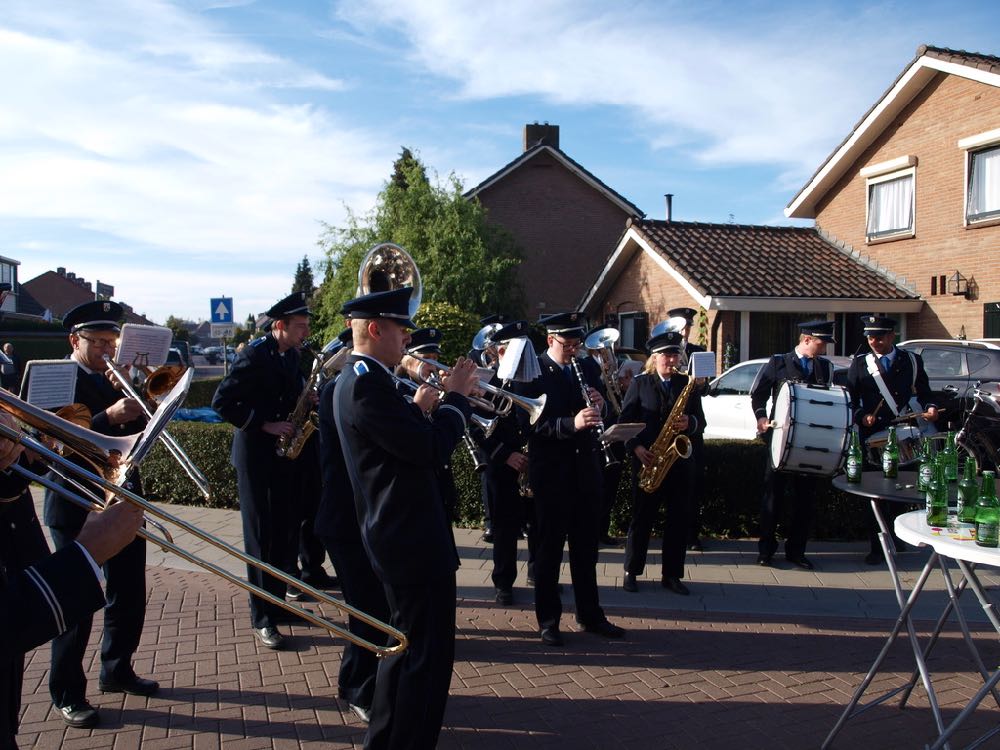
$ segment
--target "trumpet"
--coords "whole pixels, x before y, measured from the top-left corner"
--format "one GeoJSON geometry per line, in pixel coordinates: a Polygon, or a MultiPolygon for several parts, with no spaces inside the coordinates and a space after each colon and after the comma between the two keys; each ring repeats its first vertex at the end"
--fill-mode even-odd
{"type": "MultiPolygon", "coordinates": [[[[408,647],[407,636],[397,629],[249,555],[191,524],[164,511],[124,486],[128,471],[141,460],[139,439],[143,436],[111,437],[98,434],[31,405],[4,391],[0,391],[0,408],[47,436],[55,438],[86,459],[96,469],[92,472],[50,450],[39,441],[0,423],[0,437],[19,443],[36,454],[51,467],[67,473],[81,482],[88,482],[101,488],[111,498],[108,502],[130,502],[142,508],[146,514],[166,522],[293,587],[301,590],[378,630],[396,641],[394,646],[373,643],[310,611],[277,597],[174,543],[168,533],[162,537],[140,528],[139,536],[227,580],[237,586],[326,630],[331,634],[382,656],[400,653],[408,647]]],[[[63,487],[16,464],[11,469],[32,481],[36,481],[92,511],[101,511],[106,503],[80,497],[63,487]]]]}
{"type": "MultiPolygon", "coordinates": [[[[479,380],[479,389],[492,394],[501,398],[501,403],[497,405],[481,399],[491,411],[495,412],[499,416],[505,416],[509,414],[513,404],[527,412],[529,416],[529,422],[533,425],[541,417],[546,401],[545,393],[534,399],[517,394],[511,391],[501,389],[485,381],[479,380]]],[[[429,366],[447,374],[452,373],[452,368],[434,360],[426,359],[408,352],[408,356],[421,363],[429,366]]]]}
{"type": "MultiPolygon", "coordinates": [[[[487,419],[477,414],[473,413],[470,418],[473,423],[482,430],[486,438],[491,436],[498,422],[498,418],[487,419]]],[[[392,375],[396,382],[401,384],[415,392],[419,389],[420,385],[412,380],[404,377],[392,375]]],[[[441,390],[439,382],[427,381],[427,385],[441,390]]]]}
{"type": "MultiPolygon", "coordinates": [[[[159,439],[192,480],[206,499],[210,500],[212,496],[210,484],[205,476],[170,434],[164,428],[158,435],[159,439]]],[[[108,367],[107,376],[128,395],[139,403],[147,419],[152,419],[153,412],[146,400],[133,386],[125,370],[106,353],[104,359],[108,367]]],[[[169,391],[183,375],[184,369],[174,378],[169,391]]],[[[166,384],[167,380],[159,380],[156,386],[161,387],[166,384]]]]}

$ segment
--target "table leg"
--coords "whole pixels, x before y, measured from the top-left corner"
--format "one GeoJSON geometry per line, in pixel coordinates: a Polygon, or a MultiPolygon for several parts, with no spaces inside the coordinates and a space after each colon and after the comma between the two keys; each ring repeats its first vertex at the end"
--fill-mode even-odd
{"type": "MultiPolygon", "coordinates": [[[[943,722],[936,697],[911,618],[910,613],[930,574],[936,565],[938,556],[936,552],[932,552],[909,596],[903,602],[903,592],[894,563],[888,553],[895,550],[889,537],[888,545],[882,536],[883,549],[887,552],[886,559],[889,564],[901,609],[890,634],[867,674],[821,747],[824,750],[830,746],[846,721],[884,702],[904,690],[906,685],[890,691],[855,710],[865,692],[879,670],[895,640],[905,625],[907,630],[917,667],[923,681],[938,730],[939,736],[944,730],[943,722]]],[[[885,530],[884,522],[873,501],[873,510],[881,527],[885,530]]]]}

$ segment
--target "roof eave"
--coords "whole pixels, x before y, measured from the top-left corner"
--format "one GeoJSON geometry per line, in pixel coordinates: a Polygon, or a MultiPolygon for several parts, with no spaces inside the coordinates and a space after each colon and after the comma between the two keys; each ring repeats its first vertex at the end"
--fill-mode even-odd
{"type": "Polygon", "coordinates": [[[797,194],[784,210],[785,217],[805,219],[815,218],[815,208],[824,195],[843,175],[847,167],[854,163],[857,159],[938,72],[956,75],[1000,88],[1000,75],[959,63],[941,60],[924,54],[915,60],[882,96],[879,101],[854,129],[849,137],[831,154],[809,182],[797,194]]]}

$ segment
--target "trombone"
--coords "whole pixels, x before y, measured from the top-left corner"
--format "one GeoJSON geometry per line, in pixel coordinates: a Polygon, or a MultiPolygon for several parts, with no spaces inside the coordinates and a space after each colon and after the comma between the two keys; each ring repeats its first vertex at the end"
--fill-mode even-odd
{"type": "MultiPolygon", "coordinates": [[[[502,398],[499,406],[485,400],[484,403],[499,416],[505,416],[509,414],[513,404],[528,412],[530,424],[535,424],[543,412],[547,397],[545,393],[536,398],[531,398],[517,394],[511,391],[499,388],[485,381],[479,380],[479,389],[502,398]]],[[[452,372],[452,368],[437,361],[423,358],[407,351],[407,356],[419,362],[448,374],[452,372]]],[[[473,403],[478,403],[481,399],[473,403]]]]}
{"type": "MultiPolygon", "coordinates": [[[[167,532],[162,538],[143,529],[138,532],[139,536],[265,600],[381,657],[402,652],[409,645],[406,635],[397,629],[251,556],[191,524],[157,507],[124,486],[128,470],[135,464],[131,460],[142,434],[126,437],[103,436],[36,407],[4,391],[0,391],[0,408],[47,436],[53,437],[91,463],[96,471],[89,471],[48,448],[40,441],[0,423],[0,437],[13,441],[36,453],[57,473],[68,472],[78,480],[92,483],[107,492],[111,502],[126,501],[141,507],[145,513],[168,523],[295,588],[299,589],[384,633],[398,643],[390,646],[373,643],[328,620],[272,594],[175,544],[167,532]]],[[[76,495],[65,488],[15,463],[11,468],[31,481],[36,481],[93,512],[103,509],[104,503],[76,495]]]]}
{"type": "MultiPolygon", "coordinates": [[[[159,439],[196,485],[207,501],[212,499],[211,488],[207,479],[176,441],[164,428],[158,435],[159,439]]],[[[152,419],[153,413],[144,397],[136,391],[124,369],[109,356],[105,353],[104,358],[107,364],[109,372],[129,397],[135,399],[140,405],[147,419],[152,419]]]]}

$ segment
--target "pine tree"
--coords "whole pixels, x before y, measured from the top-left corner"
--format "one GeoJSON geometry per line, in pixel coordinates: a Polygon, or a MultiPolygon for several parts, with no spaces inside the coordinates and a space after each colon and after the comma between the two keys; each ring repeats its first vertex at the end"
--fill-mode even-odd
{"type": "Polygon", "coordinates": [[[307,256],[303,256],[302,260],[298,265],[296,269],[293,285],[291,292],[305,292],[307,296],[311,297],[315,289],[313,273],[307,256]]]}

